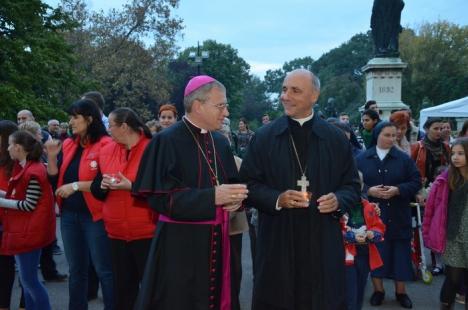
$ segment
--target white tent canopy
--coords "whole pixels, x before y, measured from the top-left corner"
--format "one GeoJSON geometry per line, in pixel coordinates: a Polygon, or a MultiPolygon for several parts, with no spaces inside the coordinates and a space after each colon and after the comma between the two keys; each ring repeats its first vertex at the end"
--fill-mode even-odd
{"type": "Polygon", "coordinates": [[[419,126],[421,130],[426,120],[430,117],[441,117],[445,118],[449,117],[460,118],[468,118],[468,95],[467,97],[462,98],[442,104],[432,107],[424,109],[420,111],[419,126]]]}

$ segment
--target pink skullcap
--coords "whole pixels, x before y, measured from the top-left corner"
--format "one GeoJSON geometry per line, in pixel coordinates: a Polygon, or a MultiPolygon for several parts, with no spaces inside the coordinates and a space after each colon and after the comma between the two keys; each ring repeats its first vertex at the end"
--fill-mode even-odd
{"type": "Polygon", "coordinates": [[[189,95],[196,90],[205,85],[214,81],[216,81],[215,79],[209,76],[205,75],[202,75],[194,77],[188,82],[184,92],[184,97],[189,95]]]}

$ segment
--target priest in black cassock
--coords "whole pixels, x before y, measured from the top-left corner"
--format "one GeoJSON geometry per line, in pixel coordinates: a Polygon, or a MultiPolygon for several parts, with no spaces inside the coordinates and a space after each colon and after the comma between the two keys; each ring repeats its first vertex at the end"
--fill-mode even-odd
{"type": "Polygon", "coordinates": [[[252,310],[323,310],[346,309],[345,294],[345,267],[343,238],[340,228],[339,217],[347,208],[359,202],[360,194],[359,181],[350,146],[344,134],[313,113],[313,107],[319,96],[320,82],[309,70],[299,69],[288,73],[283,83],[281,99],[286,114],[273,122],[260,128],[252,139],[240,171],[241,179],[248,183],[249,197],[246,202],[259,210],[257,249],[255,262],[256,268],[252,306],[252,310]]]}
{"type": "Polygon", "coordinates": [[[160,214],[155,235],[148,258],[140,292],[134,310],[205,310],[210,309],[231,310],[230,294],[229,212],[235,212],[247,196],[246,185],[240,184],[234,159],[227,139],[216,131],[222,127],[224,118],[229,116],[225,88],[221,83],[208,76],[197,76],[190,80],[185,90],[184,103],[186,114],[182,120],[156,135],[148,146],[143,156],[133,190],[134,195],[146,197],[151,207],[160,214]]]}

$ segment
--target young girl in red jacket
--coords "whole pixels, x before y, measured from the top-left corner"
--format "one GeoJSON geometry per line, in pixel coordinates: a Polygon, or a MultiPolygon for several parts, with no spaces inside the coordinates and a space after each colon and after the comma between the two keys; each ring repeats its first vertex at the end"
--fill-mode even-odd
{"type": "Polygon", "coordinates": [[[423,237],[428,246],[437,250],[444,254],[442,257],[445,264],[445,273],[446,277],[440,293],[441,309],[452,309],[456,293],[463,280],[465,285],[465,297],[468,286],[468,175],[468,138],[459,138],[453,144],[451,148],[451,161],[449,167],[448,172],[441,175],[436,179],[432,187],[427,201],[423,226],[423,237]]]}
{"type": "Polygon", "coordinates": [[[4,255],[14,255],[19,269],[19,274],[24,291],[27,309],[42,309],[46,310],[51,308],[47,292],[45,288],[39,280],[37,273],[41,250],[45,246],[51,243],[55,238],[55,224],[54,201],[51,187],[47,177],[46,167],[39,161],[42,154],[42,145],[30,133],[23,131],[18,131],[10,135],[8,151],[12,159],[16,160],[11,177],[8,183],[8,189],[4,198],[0,198],[0,202],[3,224],[3,232],[0,253],[4,255]]]}

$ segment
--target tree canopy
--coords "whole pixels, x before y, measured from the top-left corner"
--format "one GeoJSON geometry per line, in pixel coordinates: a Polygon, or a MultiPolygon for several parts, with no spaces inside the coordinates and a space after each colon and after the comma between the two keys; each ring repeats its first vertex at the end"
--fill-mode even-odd
{"type": "Polygon", "coordinates": [[[459,26],[443,20],[436,23],[425,23],[415,30],[405,29],[400,37],[401,58],[408,63],[408,68],[404,71],[402,91],[403,101],[411,106],[416,114],[421,108],[424,100],[431,106],[463,97],[468,95],[468,26],[459,26]]]}
{"type": "MultiPolygon", "coordinates": [[[[193,46],[180,51],[176,39],[183,29],[183,21],[172,13],[178,5],[178,0],[130,0],[119,9],[106,11],[89,11],[85,0],[62,0],[56,9],[38,0],[3,0],[0,6],[0,118],[14,119],[17,110],[30,109],[39,121],[45,121],[51,118],[65,119],[64,108],[86,91],[99,90],[107,101],[104,109],[106,114],[117,107],[125,106],[133,108],[146,120],[155,117],[157,105],[169,102],[176,103],[182,115],[183,90],[188,80],[199,72],[196,64],[190,54],[205,50],[210,56],[199,65],[200,73],[213,76],[226,86],[231,116],[235,120],[242,116],[256,126],[265,111],[275,116],[282,113],[279,97],[283,80],[287,72],[299,68],[310,69],[320,78],[322,86],[317,107],[329,117],[342,111],[349,113],[356,121],[359,117],[358,108],[365,102],[365,81],[361,69],[373,56],[373,44],[370,32],[357,34],[339,46],[327,52],[317,59],[307,56],[286,61],[281,68],[267,71],[263,79],[252,75],[248,64],[232,45],[207,39],[199,46],[193,46]]],[[[403,74],[402,100],[411,107],[416,116],[424,101],[428,105],[438,104],[468,95],[468,26],[460,26],[444,21],[434,23],[425,23],[415,29],[405,29],[400,36],[401,59],[409,65],[403,74]]]]}
{"type": "Polygon", "coordinates": [[[64,114],[56,107],[62,107],[64,102],[68,99],[67,93],[79,83],[73,67],[76,60],[76,56],[61,34],[72,29],[74,25],[69,18],[58,9],[53,9],[39,0],[3,0],[0,6],[0,118],[16,119],[16,113],[22,109],[30,109],[37,118],[56,117],[64,114]]]}
{"type": "Polygon", "coordinates": [[[243,101],[243,92],[246,85],[250,78],[249,73],[250,66],[243,58],[239,57],[237,50],[228,44],[219,43],[213,40],[206,40],[199,46],[190,47],[180,52],[176,60],[170,66],[173,73],[173,77],[172,81],[173,89],[172,101],[181,105],[183,98],[183,89],[190,78],[198,74],[197,64],[190,58],[190,53],[195,53],[208,52],[208,58],[203,61],[199,66],[201,74],[206,74],[215,78],[225,85],[229,104],[230,110],[235,116],[239,115],[243,101]]]}

